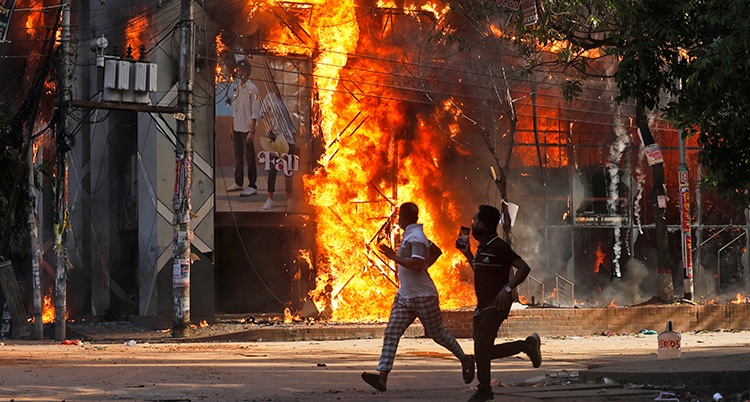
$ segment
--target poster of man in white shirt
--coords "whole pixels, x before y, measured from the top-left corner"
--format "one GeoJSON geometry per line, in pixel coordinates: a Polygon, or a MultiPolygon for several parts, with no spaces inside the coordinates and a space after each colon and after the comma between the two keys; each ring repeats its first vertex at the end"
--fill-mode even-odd
{"type": "Polygon", "coordinates": [[[235,55],[236,62],[228,70],[234,69],[233,76],[219,76],[216,88],[216,133],[217,149],[216,212],[259,212],[306,213],[310,210],[305,199],[301,176],[312,171],[313,162],[310,129],[311,104],[309,78],[305,73],[310,67],[309,61],[260,55],[235,55]]]}

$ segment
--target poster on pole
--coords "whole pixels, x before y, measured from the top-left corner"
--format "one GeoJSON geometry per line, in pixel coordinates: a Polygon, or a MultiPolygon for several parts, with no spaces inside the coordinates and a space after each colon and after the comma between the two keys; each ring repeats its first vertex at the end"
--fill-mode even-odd
{"type": "Polygon", "coordinates": [[[687,167],[682,164],[679,168],[680,202],[682,242],[682,255],[684,274],[684,279],[693,279],[692,247],[692,236],[690,224],[690,207],[689,184],[687,167]]]}
{"type": "Polygon", "coordinates": [[[647,159],[649,166],[652,166],[663,162],[663,157],[658,144],[655,143],[645,146],[645,151],[647,159]]]}
{"type": "Polygon", "coordinates": [[[189,285],[190,281],[190,259],[174,259],[173,264],[173,287],[185,287],[189,285]]]}
{"type": "Polygon", "coordinates": [[[5,42],[6,40],[7,34],[13,13],[16,4],[16,0],[0,0],[0,43],[5,42]]]}

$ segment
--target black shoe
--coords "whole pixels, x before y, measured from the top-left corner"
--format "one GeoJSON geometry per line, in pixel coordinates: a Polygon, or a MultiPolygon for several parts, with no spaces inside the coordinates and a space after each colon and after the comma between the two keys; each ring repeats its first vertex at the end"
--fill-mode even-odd
{"type": "Polygon", "coordinates": [[[386,391],[386,387],[380,380],[377,374],[368,373],[364,371],[361,375],[361,378],[367,383],[377,390],[382,392],[386,391]]]}
{"type": "Polygon", "coordinates": [[[464,365],[462,361],[462,370],[463,378],[466,384],[470,384],[474,380],[475,374],[475,359],[474,355],[468,355],[470,358],[470,365],[464,365]]]}
{"type": "Polygon", "coordinates": [[[539,336],[537,333],[533,333],[532,335],[526,338],[526,342],[527,342],[529,346],[529,350],[527,354],[531,360],[534,368],[540,367],[542,362],[542,357],[540,348],[541,346],[541,341],[539,336]]]}
{"type": "Polygon", "coordinates": [[[495,399],[494,398],[494,393],[490,390],[478,390],[469,398],[468,402],[483,402],[487,401],[495,399]]]}

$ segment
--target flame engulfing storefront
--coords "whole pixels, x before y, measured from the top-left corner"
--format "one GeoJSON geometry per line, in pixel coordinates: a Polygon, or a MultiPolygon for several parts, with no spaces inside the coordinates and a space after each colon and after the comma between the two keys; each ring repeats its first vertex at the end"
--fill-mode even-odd
{"type": "MultiPolygon", "coordinates": [[[[250,2],[212,14],[224,28],[216,37],[219,60],[239,54],[257,58],[267,56],[310,60],[308,81],[313,99],[310,143],[315,164],[303,180],[307,202],[313,207],[315,224],[314,279],[309,295],[319,310],[335,321],[385,320],[398,283],[394,271],[376,252],[379,242],[396,242],[394,211],[399,202],[417,202],[426,233],[446,252],[430,271],[441,293],[441,308],[452,309],[474,304],[470,270],[453,246],[459,226],[467,226],[478,204],[503,205],[500,188],[507,179],[507,202],[521,206],[512,230],[515,248],[530,261],[534,278],[556,291],[539,294],[554,304],[638,303],[655,294],[655,262],[653,213],[648,194],[651,183],[647,160],[633,123],[633,107],[615,104],[616,88],[609,79],[588,79],[578,100],[567,101],[559,94],[564,75],[547,72],[520,74],[524,66],[502,34],[502,18],[474,31],[462,29],[446,3],[430,1],[377,1],[250,2]],[[556,278],[574,284],[579,300],[557,301],[556,278]],[[458,41],[442,41],[445,36],[457,32],[458,41]]],[[[713,196],[700,194],[692,199],[699,250],[724,236],[740,236],[748,227],[722,225],[746,221],[742,211],[713,196]]],[[[650,120],[666,166],[669,198],[667,221],[672,230],[678,223],[678,133],[656,114],[650,120]]],[[[720,261],[698,251],[698,295],[710,295],[734,279],[710,280],[720,261]]],[[[669,235],[674,277],[680,293],[679,236],[669,235]]],[[[687,143],[691,185],[695,189],[699,170],[695,156],[695,142],[687,143]]],[[[613,69],[608,59],[594,52],[588,55],[602,74],[613,69]]],[[[745,271],[738,259],[731,271],[743,277],[745,271]]],[[[738,257],[746,247],[739,241],[734,254],[738,257]]],[[[555,45],[543,50],[554,54],[555,45]]]]}
{"type": "MultiPolygon", "coordinates": [[[[442,309],[461,308],[475,304],[471,270],[453,246],[460,226],[468,226],[479,204],[489,204],[511,211],[513,247],[531,264],[533,276],[520,289],[524,300],[559,305],[623,305],[641,302],[656,294],[655,227],[649,193],[653,183],[646,155],[634,125],[632,105],[614,103],[618,88],[607,78],[586,79],[579,97],[569,102],[560,94],[567,75],[552,71],[529,71],[505,31],[516,14],[501,13],[478,25],[471,25],[445,2],[420,0],[234,1],[205,0],[196,13],[196,155],[193,173],[193,319],[200,320],[217,313],[281,312],[285,307],[338,321],[385,321],[399,281],[393,267],[376,251],[379,243],[398,244],[395,211],[400,202],[416,202],[426,233],[445,253],[429,271],[439,289],[442,309]],[[296,152],[284,163],[291,178],[278,181],[278,187],[295,191],[288,201],[276,195],[274,208],[262,209],[270,172],[259,162],[259,195],[243,198],[226,190],[232,182],[231,112],[224,103],[231,88],[232,68],[238,59],[248,60],[265,106],[269,95],[281,104],[293,127],[296,152]]],[[[77,113],[82,125],[70,162],[72,290],[68,294],[71,317],[102,316],[120,310],[146,317],[170,316],[171,244],[174,240],[170,204],[174,170],[174,119],[150,113],[102,110],[77,113]]],[[[179,13],[179,2],[142,1],[125,6],[82,0],[78,37],[87,42],[106,36],[111,44],[106,55],[147,57],[159,66],[159,91],[151,98],[152,104],[174,105],[176,47],[169,45],[179,13]]],[[[728,201],[696,189],[700,174],[694,141],[688,141],[687,159],[689,168],[697,299],[748,292],[732,288],[748,278],[746,253],[748,222],[744,212],[728,201]]],[[[657,114],[649,120],[663,156],[667,183],[667,220],[676,294],[681,294],[678,165],[678,134],[657,114]]],[[[80,45],[73,99],[100,99],[93,52],[80,45]]],[[[268,153],[268,135],[279,123],[262,118],[255,140],[256,150],[268,153]]],[[[612,75],[613,63],[606,56],[591,51],[592,67],[603,76],[612,75]]],[[[41,26],[40,13],[28,13],[23,20],[28,30],[41,26]]],[[[540,49],[540,57],[555,57],[563,43],[540,49]]],[[[43,145],[41,155],[54,159],[52,147],[43,145]]]]}

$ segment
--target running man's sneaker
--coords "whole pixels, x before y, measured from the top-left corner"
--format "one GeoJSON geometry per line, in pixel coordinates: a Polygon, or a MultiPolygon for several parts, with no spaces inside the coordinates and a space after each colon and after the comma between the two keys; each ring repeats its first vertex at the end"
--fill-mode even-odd
{"type": "Polygon", "coordinates": [[[540,351],[541,341],[539,336],[537,333],[533,333],[533,334],[525,339],[527,343],[529,348],[527,354],[531,360],[534,368],[537,368],[541,366],[542,360],[541,349],[540,351]]]}
{"type": "Polygon", "coordinates": [[[363,380],[377,390],[382,392],[386,391],[386,385],[382,383],[377,374],[368,373],[364,371],[361,375],[363,380]]]}
{"type": "Polygon", "coordinates": [[[467,355],[469,358],[467,363],[462,362],[462,373],[465,384],[470,384],[474,380],[475,374],[475,359],[474,355],[467,355]]]}
{"type": "Polygon", "coordinates": [[[257,190],[255,188],[249,187],[248,188],[241,192],[240,195],[241,196],[243,197],[252,196],[256,194],[257,194],[257,190]]]}
{"type": "Polygon", "coordinates": [[[269,210],[273,208],[274,204],[274,203],[273,199],[269,198],[268,198],[264,204],[262,208],[264,209],[262,210],[269,210]]]}

